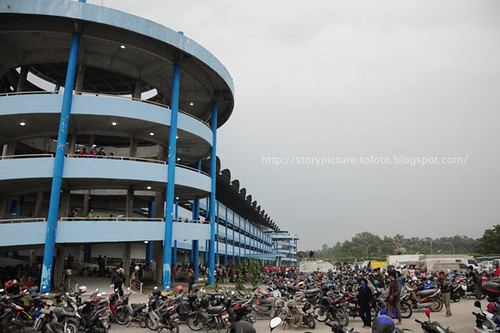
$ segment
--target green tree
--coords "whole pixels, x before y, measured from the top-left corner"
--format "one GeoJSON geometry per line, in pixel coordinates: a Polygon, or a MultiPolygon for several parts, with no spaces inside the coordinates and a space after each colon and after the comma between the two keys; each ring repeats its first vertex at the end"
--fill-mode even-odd
{"type": "Polygon", "coordinates": [[[250,269],[250,281],[254,287],[260,282],[261,276],[260,265],[258,261],[256,260],[252,260],[250,264],[249,271],[250,269]]]}
{"type": "Polygon", "coordinates": [[[476,250],[481,253],[486,255],[487,254],[500,254],[500,225],[495,225],[492,229],[486,229],[483,235],[478,241],[476,246],[476,250]]]}

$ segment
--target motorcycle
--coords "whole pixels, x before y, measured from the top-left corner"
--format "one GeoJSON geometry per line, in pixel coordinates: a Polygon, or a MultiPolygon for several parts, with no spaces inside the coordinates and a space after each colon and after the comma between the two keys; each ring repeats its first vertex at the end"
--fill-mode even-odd
{"type": "Polygon", "coordinates": [[[349,324],[349,316],[346,310],[342,305],[343,299],[340,297],[336,299],[330,291],[326,296],[324,296],[319,300],[319,304],[315,306],[314,311],[316,320],[320,322],[324,322],[328,320],[332,321],[336,321],[340,324],[346,326],[349,324]]]}
{"type": "MultiPolygon", "coordinates": [[[[416,288],[412,288],[408,286],[404,286],[404,291],[405,291],[401,297],[401,306],[406,308],[419,309],[424,309],[428,308],[433,312],[439,312],[443,307],[443,301],[441,297],[441,293],[440,289],[433,289],[416,291],[416,288]]],[[[412,311],[407,311],[405,310],[407,317],[402,318],[409,318],[412,311]]]]}
{"type": "Polygon", "coordinates": [[[482,310],[480,302],[476,300],[474,303],[474,306],[480,309],[481,313],[472,312],[472,314],[476,316],[476,325],[473,332],[480,333],[492,333],[500,331],[500,325],[497,323],[500,323],[500,318],[496,317],[500,314],[493,314],[488,312],[486,313],[482,310]]]}
{"type": "Polygon", "coordinates": [[[430,310],[427,308],[425,311],[426,316],[428,317],[428,321],[421,321],[417,319],[415,319],[416,322],[420,324],[424,332],[429,333],[454,333],[450,330],[449,326],[448,328],[444,328],[442,325],[435,321],[433,322],[430,321],[430,310]]]}

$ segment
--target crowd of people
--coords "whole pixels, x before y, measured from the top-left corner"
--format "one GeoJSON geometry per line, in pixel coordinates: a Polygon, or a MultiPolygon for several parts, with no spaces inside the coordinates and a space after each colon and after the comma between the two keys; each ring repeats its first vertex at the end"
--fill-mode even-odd
{"type": "MultiPolygon", "coordinates": [[[[76,147],[75,154],[75,155],[79,155],[81,157],[87,157],[96,158],[100,156],[100,157],[107,156],[106,151],[105,153],[104,148],[100,148],[98,149],[96,144],[93,144],[88,152],[85,146],[83,149],[77,148],[76,147]]],[[[111,153],[110,151],[109,156],[113,157],[113,155],[112,151],[111,153]]]]}

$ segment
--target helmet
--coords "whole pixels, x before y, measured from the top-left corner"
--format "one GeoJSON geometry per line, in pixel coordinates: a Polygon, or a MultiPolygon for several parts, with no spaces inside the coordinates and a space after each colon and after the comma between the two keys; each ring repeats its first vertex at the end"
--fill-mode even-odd
{"type": "Polygon", "coordinates": [[[233,324],[230,329],[230,333],[256,333],[256,330],[249,322],[245,321],[238,321],[233,324]]]}
{"type": "Polygon", "coordinates": [[[193,285],[191,290],[193,290],[191,291],[195,293],[198,292],[199,289],[197,285],[193,285]]]}
{"type": "Polygon", "coordinates": [[[183,286],[182,285],[178,285],[176,288],[177,292],[180,293],[183,291],[183,286]]]}
{"type": "Polygon", "coordinates": [[[161,294],[161,290],[159,289],[154,289],[152,293],[152,295],[156,296],[160,296],[161,294]]]}
{"type": "Polygon", "coordinates": [[[140,267],[139,266],[135,266],[135,270],[138,271],[140,270],[140,267]]]}
{"type": "Polygon", "coordinates": [[[123,268],[119,268],[119,273],[124,273],[124,269],[123,268]]]}
{"type": "Polygon", "coordinates": [[[372,326],[372,333],[391,333],[395,332],[395,325],[392,319],[389,317],[385,315],[380,315],[382,316],[379,316],[373,321],[372,326]]]}
{"type": "Polygon", "coordinates": [[[87,292],[87,287],[85,286],[80,286],[79,289],[79,291],[83,293],[87,292]]]}
{"type": "Polygon", "coordinates": [[[490,302],[487,306],[487,311],[493,314],[499,313],[498,312],[498,306],[494,303],[496,302],[490,302]]]}

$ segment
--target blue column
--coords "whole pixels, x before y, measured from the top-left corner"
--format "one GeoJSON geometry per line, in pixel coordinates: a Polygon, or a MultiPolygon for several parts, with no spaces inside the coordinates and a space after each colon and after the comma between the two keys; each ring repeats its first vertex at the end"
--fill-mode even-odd
{"type": "Polygon", "coordinates": [[[227,266],[227,253],[228,245],[227,241],[228,233],[228,208],[226,205],[225,214],[225,248],[224,261],[224,265],[227,266]]]}
{"type": "Polygon", "coordinates": [[[195,275],[195,280],[198,280],[198,272],[199,252],[198,250],[199,246],[199,242],[200,241],[196,240],[191,241],[194,243],[192,244],[193,250],[192,248],[193,256],[193,267],[195,275]]]}
{"type": "Polygon", "coordinates": [[[235,263],[235,213],[233,209],[232,229],[232,235],[233,233],[232,242],[232,263],[235,263]]]}
{"type": "Polygon", "coordinates": [[[80,41],[80,34],[74,32],[72,40],[66,75],[64,92],[61,111],[57,145],[53,171],[52,183],[46,232],[42,273],[40,287],[41,292],[49,292],[51,285],[52,266],[54,253],[57,224],[64,162],[72,101],[74,84],[77,66],[80,41]]]}
{"type": "Polygon", "coordinates": [[[23,203],[24,201],[24,196],[21,196],[19,201],[17,201],[16,210],[16,212],[17,216],[21,216],[23,203]]]}
{"type": "MultiPolygon", "coordinates": [[[[149,265],[151,268],[152,266],[152,260],[153,246],[153,242],[151,241],[149,241],[147,245],[146,252],[146,265],[149,265]]],[[[150,218],[154,218],[155,205],[155,201],[153,200],[150,205],[149,210],[149,216],[150,218]]]]}
{"type": "Polygon", "coordinates": [[[13,211],[13,209],[15,202],[15,200],[9,199],[7,205],[7,212],[8,216],[9,214],[10,216],[13,211]]]}
{"type": "Polygon", "coordinates": [[[216,210],[217,208],[216,216],[216,227],[217,225],[216,233],[217,235],[215,240],[216,244],[216,249],[215,264],[218,265],[219,265],[219,230],[220,223],[219,214],[219,203],[217,200],[216,205],[216,210]]]}
{"type": "Polygon", "coordinates": [[[244,238],[243,241],[244,249],[243,247],[244,253],[244,258],[246,255],[246,220],[244,220],[243,223],[243,234],[244,238]]]}
{"type": "Polygon", "coordinates": [[[204,260],[204,264],[206,265],[208,264],[209,250],[209,240],[205,240],[205,245],[204,260]]]}
{"type": "Polygon", "coordinates": [[[176,155],[177,127],[178,113],[180,82],[180,64],[176,61],[173,66],[173,78],[171,96],[171,115],[169,136],[168,157],[168,168],[166,196],[165,223],[165,230],[163,246],[163,277],[162,286],[163,290],[170,290],[171,277],[172,247],[173,209],[174,201],[175,179],[176,155]]]}
{"type": "Polygon", "coordinates": [[[241,240],[241,236],[242,232],[241,227],[241,216],[238,217],[239,221],[238,223],[239,233],[239,248],[238,263],[242,262],[241,261],[241,245],[242,247],[241,240]]]}
{"type": "MultiPolygon", "coordinates": [[[[195,280],[197,281],[199,277],[199,272],[198,268],[199,264],[199,240],[193,240],[192,243],[193,263],[195,276],[195,280]]],[[[199,216],[200,208],[200,203],[199,199],[195,199],[197,200],[193,200],[192,213],[192,219],[196,221],[200,220],[200,214],[199,216]]],[[[201,171],[201,161],[197,161],[196,166],[197,170],[201,171]]]]}
{"type": "Polygon", "coordinates": [[[177,266],[177,240],[174,240],[174,243],[172,257],[172,264],[175,266],[177,266]]]}
{"type": "Polygon", "coordinates": [[[211,121],[211,128],[213,135],[213,145],[211,150],[210,161],[211,190],[210,197],[210,215],[211,235],[209,259],[208,280],[208,285],[214,285],[214,274],[215,264],[214,260],[215,230],[215,206],[216,184],[216,158],[217,136],[217,102],[214,101],[212,104],[211,121]]]}
{"type": "Polygon", "coordinates": [[[291,266],[291,239],[289,239],[289,266],[291,266]]]}

